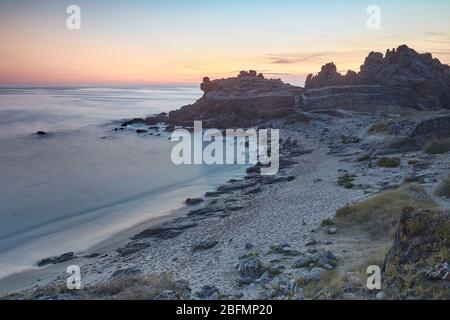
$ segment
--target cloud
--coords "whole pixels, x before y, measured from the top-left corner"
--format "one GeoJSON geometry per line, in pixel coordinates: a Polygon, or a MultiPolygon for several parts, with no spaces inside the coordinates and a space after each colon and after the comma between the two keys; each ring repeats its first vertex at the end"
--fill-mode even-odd
{"type": "Polygon", "coordinates": [[[299,76],[306,77],[307,75],[308,74],[298,73],[284,73],[278,72],[280,73],[274,72],[265,72],[264,75],[281,76],[299,76]]]}
{"type": "Polygon", "coordinates": [[[425,34],[428,38],[424,41],[440,44],[449,44],[450,40],[450,33],[444,32],[425,32],[425,34]]]}
{"type": "Polygon", "coordinates": [[[429,36],[442,37],[448,38],[450,37],[450,33],[440,32],[425,32],[425,34],[429,36]]]}
{"type": "Polygon", "coordinates": [[[325,56],[327,52],[320,52],[318,53],[312,53],[314,54],[308,53],[302,53],[280,54],[267,54],[267,56],[269,56],[270,63],[275,64],[289,64],[302,63],[312,61],[317,61],[317,58],[321,58],[325,56]]]}
{"type": "Polygon", "coordinates": [[[450,50],[445,50],[440,49],[436,50],[430,50],[430,53],[432,53],[432,55],[450,55],[450,50]]]}
{"type": "Polygon", "coordinates": [[[272,57],[274,58],[269,58],[271,59],[271,63],[274,64],[292,64],[296,63],[296,61],[291,59],[279,58],[272,57]]]}

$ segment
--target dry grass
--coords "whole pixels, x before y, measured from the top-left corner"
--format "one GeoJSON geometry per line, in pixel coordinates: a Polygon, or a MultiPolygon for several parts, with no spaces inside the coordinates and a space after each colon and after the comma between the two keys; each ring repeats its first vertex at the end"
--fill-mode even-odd
{"type": "Polygon", "coordinates": [[[423,147],[423,152],[429,154],[442,154],[447,152],[450,151],[450,138],[446,138],[444,139],[434,139],[425,144],[424,149],[423,147]]]}
{"type": "Polygon", "coordinates": [[[372,237],[381,239],[382,238],[392,239],[398,224],[398,221],[404,207],[423,208],[435,207],[434,203],[421,186],[416,184],[409,184],[400,188],[393,190],[383,192],[372,197],[355,204],[346,206],[337,210],[336,215],[336,222],[338,226],[347,227],[355,227],[360,228],[368,232],[372,237]]]}
{"type": "Polygon", "coordinates": [[[150,300],[154,299],[164,291],[169,290],[176,292],[182,289],[176,282],[174,282],[171,276],[167,274],[159,275],[150,274],[145,276],[129,276],[119,277],[111,281],[96,285],[88,288],[89,295],[94,298],[107,299],[132,300],[150,300]]]}
{"type": "Polygon", "coordinates": [[[434,192],[435,195],[441,197],[445,197],[450,198],[450,173],[449,176],[444,180],[440,183],[434,192]]]}
{"type": "Polygon", "coordinates": [[[384,246],[380,248],[375,252],[374,252],[369,256],[365,260],[354,267],[354,271],[356,271],[361,277],[363,279],[367,277],[367,267],[373,265],[377,265],[381,267],[384,263],[387,254],[391,248],[392,246],[392,241],[387,242],[384,246]]]}
{"type": "Polygon", "coordinates": [[[30,292],[24,292],[4,297],[6,299],[14,299],[37,300],[41,299],[62,300],[66,299],[89,300],[101,300],[105,299],[112,300],[146,300],[163,299],[162,293],[167,290],[173,293],[170,299],[180,299],[189,290],[186,283],[179,281],[174,281],[170,274],[149,274],[151,275],[139,276],[134,275],[117,277],[105,282],[86,287],[79,290],[71,290],[67,289],[66,284],[62,284],[46,286],[30,292]]]}
{"type": "Polygon", "coordinates": [[[380,167],[390,168],[394,168],[400,166],[400,159],[396,158],[387,157],[383,157],[378,160],[377,165],[380,167]]]}
{"type": "Polygon", "coordinates": [[[316,282],[311,282],[304,286],[304,294],[307,299],[338,299],[342,295],[343,285],[343,274],[342,274],[335,270],[329,270],[323,274],[320,280],[316,282]]]}
{"type": "Polygon", "coordinates": [[[386,131],[388,127],[388,126],[392,124],[392,121],[390,121],[382,120],[372,125],[368,130],[369,133],[381,133],[386,131]]]}

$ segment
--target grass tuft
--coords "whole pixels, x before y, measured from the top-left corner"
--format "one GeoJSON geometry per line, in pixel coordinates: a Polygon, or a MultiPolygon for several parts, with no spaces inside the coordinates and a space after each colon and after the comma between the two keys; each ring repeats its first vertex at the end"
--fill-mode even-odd
{"type": "Polygon", "coordinates": [[[352,226],[359,227],[367,231],[373,238],[385,238],[392,239],[396,229],[401,214],[404,207],[421,208],[426,208],[435,207],[434,203],[424,190],[422,186],[415,184],[409,184],[400,188],[380,193],[372,197],[352,205],[348,205],[336,211],[336,217],[335,221],[338,226],[352,226]]]}
{"type": "Polygon", "coordinates": [[[383,157],[378,160],[377,165],[380,167],[390,168],[394,168],[400,166],[400,159],[396,158],[387,157],[383,157]]]}
{"type": "Polygon", "coordinates": [[[447,152],[450,151],[450,138],[446,138],[444,139],[434,139],[425,144],[424,149],[423,147],[423,152],[429,154],[442,154],[447,152]]]}
{"type": "Polygon", "coordinates": [[[440,183],[434,192],[435,195],[441,197],[445,197],[450,198],[450,173],[449,176],[444,180],[440,183]]]}

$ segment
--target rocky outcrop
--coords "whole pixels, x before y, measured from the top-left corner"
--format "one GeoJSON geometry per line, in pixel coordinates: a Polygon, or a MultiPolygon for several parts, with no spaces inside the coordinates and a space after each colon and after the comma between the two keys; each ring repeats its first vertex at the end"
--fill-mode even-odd
{"type": "Polygon", "coordinates": [[[306,80],[305,87],[308,89],[326,87],[330,86],[351,85],[356,85],[357,76],[356,72],[349,70],[345,75],[341,75],[337,70],[336,66],[333,62],[323,65],[320,72],[315,76],[309,74],[306,80]]]}
{"type": "Polygon", "coordinates": [[[401,297],[444,299],[450,299],[450,276],[449,272],[450,246],[450,211],[430,210],[415,210],[411,208],[405,208],[401,217],[393,246],[386,258],[385,267],[389,282],[398,289],[401,297]]]}
{"type": "Polygon", "coordinates": [[[421,113],[409,115],[380,122],[373,126],[370,130],[375,133],[381,133],[394,136],[378,146],[378,154],[386,154],[397,153],[421,150],[426,143],[434,139],[446,138],[450,136],[450,113],[446,112],[441,112],[432,114],[428,113],[427,114],[421,113]]]}
{"type": "Polygon", "coordinates": [[[284,83],[279,79],[266,79],[263,75],[251,70],[252,71],[241,71],[237,77],[225,79],[211,80],[205,77],[201,85],[201,89],[204,93],[203,97],[193,104],[185,106],[178,110],[170,112],[168,118],[169,122],[179,125],[190,126],[196,120],[203,120],[203,127],[225,128],[234,127],[246,127],[255,125],[268,120],[285,117],[293,113],[296,105],[300,106],[301,94],[304,89],[284,83]]]}
{"type": "Polygon", "coordinates": [[[450,109],[450,67],[433,58],[430,53],[420,54],[404,45],[389,51],[384,54],[371,51],[365,60],[358,73],[350,70],[344,75],[339,73],[334,63],[325,64],[317,75],[309,75],[306,80],[305,89],[287,84],[278,79],[267,79],[253,70],[240,72],[236,77],[215,80],[205,77],[200,87],[204,94],[198,101],[167,114],[163,113],[145,119],[139,118],[124,122],[122,126],[140,123],[151,126],[162,123],[169,125],[167,130],[171,131],[176,126],[191,127],[196,120],[203,120],[203,128],[227,128],[256,126],[270,120],[282,118],[287,122],[301,122],[299,110],[316,112],[342,109],[360,112],[390,112],[401,113],[413,111],[422,111],[450,109]]]}
{"type": "Polygon", "coordinates": [[[450,67],[433,58],[430,53],[420,54],[407,46],[403,45],[396,49],[388,50],[385,55],[377,52],[371,52],[367,57],[359,72],[348,71],[345,76],[337,72],[336,66],[332,63],[323,66],[321,71],[315,76],[309,75],[306,81],[306,89],[319,89],[334,86],[334,91],[330,94],[326,91],[312,92],[312,97],[304,103],[309,107],[314,109],[318,105],[333,105],[337,107],[344,107],[358,105],[362,108],[366,105],[391,105],[421,110],[440,109],[445,108],[450,110],[450,67]]]}
{"type": "Polygon", "coordinates": [[[422,121],[417,124],[412,132],[411,131],[410,137],[431,137],[429,136],[436,137],[450,137],[450,115],[438,115],[440,116],[430,117],[422,121]]]}
{"type": "Polygon", "coordinates": [[[70,252],[57,256],[43,259],[37,262],[37,266],[40,267],[51,264],[56,264],[68,261],[76,258],[75,254],[73,252],[70,252]]]}
{"type": "Polygon", "coordinates": [[[332,86],[307,90],[304,96],[304,104],[303,108],[307,110],[332,109],[342,109],[361,112],[370,112],[395,110],[396,107],[406,108],[420,110],[414,92],[408,88],[383,86],[384,85],[346,85],[344,86],[332,86]]]}

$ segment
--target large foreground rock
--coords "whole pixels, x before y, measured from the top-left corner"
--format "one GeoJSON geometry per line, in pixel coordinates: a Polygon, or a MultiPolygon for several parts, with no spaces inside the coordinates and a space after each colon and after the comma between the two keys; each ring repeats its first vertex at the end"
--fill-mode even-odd
{"type": "Polygon", "coordinates": [[[399,226],[393,246],[386,258],[385,269],[388,279],[388,283],[398,290],[398,295],[403,298],[446,299],[450,299],[450,277],[449,273],[450,253],[450,211],[432,210],[415,210],[411,208],[405,208],[400,220],[399,226]]]}

